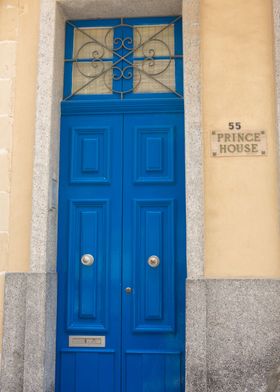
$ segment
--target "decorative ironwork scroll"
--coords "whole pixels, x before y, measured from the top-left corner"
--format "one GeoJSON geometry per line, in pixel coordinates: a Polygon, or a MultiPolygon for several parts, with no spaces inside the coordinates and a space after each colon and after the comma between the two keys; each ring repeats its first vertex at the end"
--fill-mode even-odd
{"type": "Polygon", "coordinates": [[[182,55],[176,55],[174,47],[174,24],[182,17],[177,17],[170,23],[163,25],[136,26],[124,23],[122,19],[120,24],[104,28],[96,28],[97,34],[92,34],[95,28],[80,28],[71,22],[67,22],[74,30],[75,34],[79,33],[83,35],[81,42],[75,42],[73,58],[64,60],[73,63],[73,76],[75,66],[75,76],[81,78],[80,84],[72,87],[72,93],[64,99],[68,99],[82,91],[90,90],[90,85],[98,83],[98,93],[104,93],[119,94],[122,99],[125,94],[136,92],[170,92],[182,99],[182,95],[176,90],[175,73],[175,60],[182,57],[182,55]],[[171,30],[172,34],[166,33],[171,30]],[[118,84],[115,82],[123,82],[118,84]],[[116,86],[120,86],[119,90],[116,86]]]}

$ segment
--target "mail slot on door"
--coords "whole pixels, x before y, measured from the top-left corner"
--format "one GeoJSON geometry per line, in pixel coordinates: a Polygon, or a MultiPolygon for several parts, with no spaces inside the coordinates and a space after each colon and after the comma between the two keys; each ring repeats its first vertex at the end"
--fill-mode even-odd
{"type": "Polygon", "coordinates": [[[105,347],[106,343],[105,336],[69,336],[69,347],[105,347]]]}

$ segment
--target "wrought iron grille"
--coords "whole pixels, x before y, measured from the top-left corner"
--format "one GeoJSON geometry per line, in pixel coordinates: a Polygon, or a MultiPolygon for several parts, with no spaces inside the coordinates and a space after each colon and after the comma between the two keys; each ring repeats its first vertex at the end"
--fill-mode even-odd
{"type": "Polygon", "coordinates": [[[112,26],[79,26],[77,22],[67,21],[68,28],[73,29],[71,57],[66,55],[65,61],[66,65],[71,66],[71,71],[68,70],[67,75],[71,74],[71,92],[65,95],[65,101],[79,94],[113,94],[118,95],[122,99],[127,95],[141,93],[168,93],[183,99],[182,90],[177,79],[182,72],[178,72],[178,68],[182,69],[182,45],[177,45],[174,31],[176,26],[181,23],[180,15],[167,23],[147,24],[138,25],[133,19],[134,23],[130,23],[126,20],[122,19],[116,24],[112,26]]]}

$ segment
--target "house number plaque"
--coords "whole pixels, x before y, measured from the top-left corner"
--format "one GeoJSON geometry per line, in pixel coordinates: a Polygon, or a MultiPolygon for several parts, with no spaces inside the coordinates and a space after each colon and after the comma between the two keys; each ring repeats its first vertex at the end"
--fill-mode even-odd
{"type": "Polygon", "coordinates": [[[227,157],[250,156],[267,156],[267,136],[265,130],[243,130],[241,122],[230,122],[228,125],[228,130],[215,130],[211,131],[211,155],[214,157],[227,157]]]}

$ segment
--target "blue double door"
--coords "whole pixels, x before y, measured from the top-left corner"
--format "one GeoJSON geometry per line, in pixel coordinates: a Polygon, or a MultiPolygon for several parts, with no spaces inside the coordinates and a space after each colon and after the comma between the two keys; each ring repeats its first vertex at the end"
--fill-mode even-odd
{"type": "Polygon", "coordinates": [[[57,341],[57,363],[56,390],[62,392],[180,392],[184,390],[185,290],[185,237],[184,124],[182,112],[173,112],[168,110],[161,113],[74,114],[62,115],[60,171],[58,254],[58,273],[59,279],[57,341]]]}

